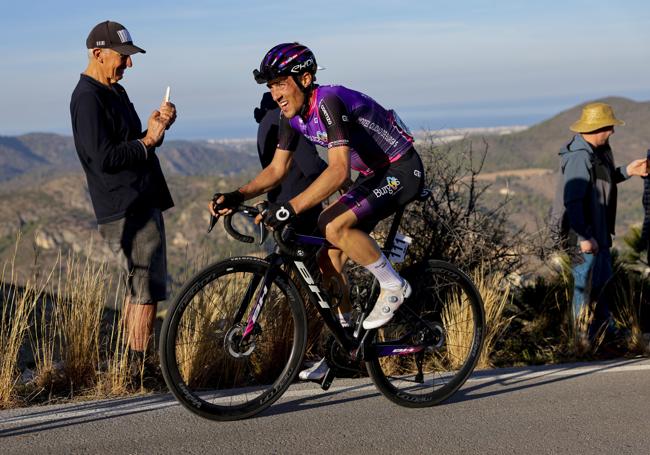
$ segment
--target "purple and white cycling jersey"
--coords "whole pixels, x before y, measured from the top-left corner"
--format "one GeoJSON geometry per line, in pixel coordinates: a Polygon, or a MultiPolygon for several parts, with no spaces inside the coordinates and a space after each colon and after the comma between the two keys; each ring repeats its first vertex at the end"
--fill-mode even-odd
{"type": "Polygon", "coordinates": [[[295,134],[300,133],[313,143],[329,148],[340,146],[347,146],[351,148],[351,167],[364,175],[372,174],[374,170],[383,168],[397,160],[412,147],[413,137],[394,111],[385,109],[370,97],[362,93],[340,86],[317,86],[306,119],[298,115],[289,120],[283,117],[280,122],[278,147],[285,150],[294,151],[295,134]]]}

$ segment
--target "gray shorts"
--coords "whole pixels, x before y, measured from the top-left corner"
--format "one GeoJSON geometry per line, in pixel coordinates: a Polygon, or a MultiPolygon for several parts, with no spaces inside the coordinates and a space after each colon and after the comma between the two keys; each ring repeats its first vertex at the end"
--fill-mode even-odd
{"type": "Polygon", "coordinates": [[[122,219],[98,225],[99,234],[104,238],[112,252],[117,255],[125,271],[126,280],[126,287],[130,295],[132,303],[149,304],[167,299],[167,288],[166,284],[167,276],[166,245],[165,232],[162,212],[158,209],[146,209],[141,212],[129,215],[122,219]]]}

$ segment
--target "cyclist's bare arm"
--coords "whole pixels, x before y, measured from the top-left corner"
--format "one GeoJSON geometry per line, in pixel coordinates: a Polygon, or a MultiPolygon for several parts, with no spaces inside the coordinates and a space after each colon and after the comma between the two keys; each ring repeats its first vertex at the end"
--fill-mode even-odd
{"type": "Polygon", "coordinates": [[[246,200],[256,197],[269,191],[278,185],[287,175],[292,159],[292,152],[278,148],[275,152],[272,160],[270,164],[248,183],[241,187],[239,191],[243,193],[246,200]]]}
{"type": "Polygon", "coordinates": [[[309,209],[320,203],[344,185],[350,177],[350,148],[347,146],[339,146],[328,149],[328,166],[314,182],[301,193],[289,201],[295,212],[300,213],[309,209]]]}

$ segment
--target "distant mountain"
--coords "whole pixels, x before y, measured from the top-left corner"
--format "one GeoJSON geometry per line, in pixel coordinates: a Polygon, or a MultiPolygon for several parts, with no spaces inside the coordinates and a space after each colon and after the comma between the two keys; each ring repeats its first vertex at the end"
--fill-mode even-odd
{"type": "MultiPolygon", "coordinates": [[[[33,133],[14,137],[0,136],[0,182],[9,180],[24,175],[34,174],[47,175],[81,171],[81,167],[76,153],[72,137],[46,133],[33,133]]],[[[157,152],[163,168],[166,173],[182,175],[215,175],[232,174],[259,167],[254,140],[236,142],[202,141],[167,141],[157,152]]]]}
{"type": "MultiPolygon", "coordinates": [[[[483,137],[490,148],[485,167],[485,171],[531,168],[545,168],[556,169],[558,165],[558,151],[576,134],[569,130],[569,126],[579,118],[584,103],[562,112],[551,118],[522,131],[507,135],[483,137]]],[[[623,164],[637,158],[645,157],[647,149],[650,145],[650,135],[648,129],[650,122],[650,102],[636,102],[629,99],[617,97],[610,97],[594,101],[604,102],[612,105],[616,116],[625,121],[626,125],[618,127],[610,140],[617,164],[623,164]]],[[[480,145],[476,142],[479,149],[480,145]]]]}

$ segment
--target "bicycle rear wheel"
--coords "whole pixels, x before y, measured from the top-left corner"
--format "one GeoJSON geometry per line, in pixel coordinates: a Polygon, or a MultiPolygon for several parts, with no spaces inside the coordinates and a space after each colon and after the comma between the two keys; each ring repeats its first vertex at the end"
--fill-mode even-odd
{"type": "Polygon", "coordinates": [[[483,342],[484,326],[484,311],[481,297],[469,277],[453,265],[442,261],[429,261],[415,269],[411,283],[413,290],[411,297],[403,304],[390,322],[368,335],[374,341],[368,348],[366,364],[368,372],[378,389],[391,401],[406,407],[423,407],[435,405],[446,399],[461,387],[473,370],[480,355],[483,342]]]}
{"type": "Polygon", "coordinates": [[[181,404],[194,413],[212,420],[234,420],[249,417],[264,410],[280,397],[294,379],[303,356],[306,342],[306,322],[305,311],[296,288],[280,269],[268,289],[263,289],[264,274],[270,266],[267,261],[252,257],[239,257],[213,264],[200,272],[185,285],[170,308],[162,326],[160,348],[161,368],[168,387],[181,404]],[[265,298],[265,303],[251,332],[247,333],[247,320],[259,298],[265,298]]]}

